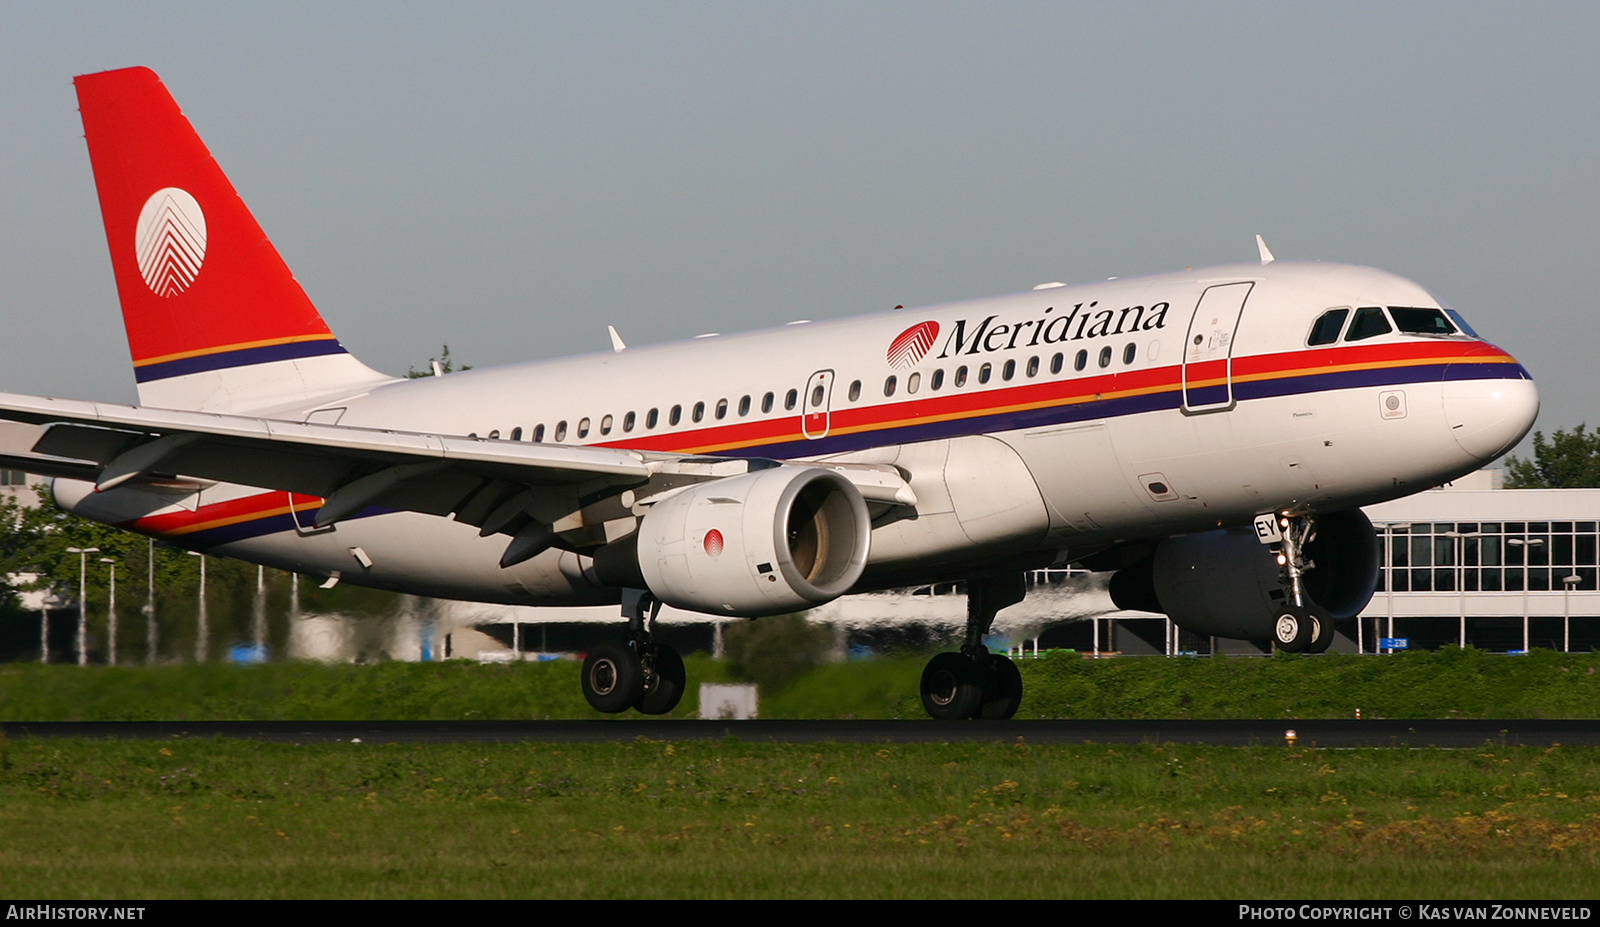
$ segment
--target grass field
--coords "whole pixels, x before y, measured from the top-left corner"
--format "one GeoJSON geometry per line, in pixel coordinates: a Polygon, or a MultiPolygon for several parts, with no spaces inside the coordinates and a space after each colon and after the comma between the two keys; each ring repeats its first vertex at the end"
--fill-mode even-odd
{"type": "MultiPolygon", "coordinates": [[[[612,745],[286,745],[217,740],[117,742],[0,740],[0,894],[34,898],[935,898],[1510,899],[1593,898],[1600,878],[1600,748],[1573,747],[1458,750],[1061,746],[1024,743],[871,746],[640,742],[612,745]]],[[[1600,710],[1600,656],[1536,653],[1522,658],[1449,650],[1390,657],[1084,660],[1066,653],[1021,663],[1028,690],[1019,717],[1230,718],[1409,717],[1593,718],[1600,710]]],[[[573,662],[481,666],[457,661],[437,664],[96,667],[0,666],[0,718],[7,720],[208,720],[588,718],[573,662]]],[[[824,665],[761,700],[763,718],[921,717],[915,689],[923,656],[824,665]]],[[[691,679],[726,680],[726,666],[693,657],[691,679]]],[[[677,716],[694,712],[694,685],[677,716]]]]}
{"type": "Polygon", "coordinates": [[[144,743],[22,740],[0,749],[0,892],[10,897],[97,898],[1282,898],[1529,899],[1594,897],[1600,865],[1600,750],[1590,748],[1426,750],[991,745],[758,745],[739,742],[599,745],[282,745],[217,740],[144,743]]]}
{"type": "MultiPolygon", "coordinates": [[[[1018,662],[1026,687],[1018,718],[1351,718],[1359,708],[1366,718],[1600,718],[1600,653],[1564,654],[1544,650],[1518,657],[1448,648],[1390,656],[1323,655],[1262,658],[1121,658],[1089,661],[1068,652],[1018,662]]],[[[282,663],[240,667],[222,664],[138,666],[0,665],[0,719],[11,721],[84,720],[406,720],[597,718],[579,693],[577,662],[480,665],[464,661],[338,665],[282,663]]],[[[760,712],[763,718],[924,718],[917,689],[926,654],[824,664],[781,690],[762,689],[760,712]]],[[[729,681],[728,666],[698,654],[687,659],[690,689],[674,717],[694,717],[700,681],[729,681]]]]}

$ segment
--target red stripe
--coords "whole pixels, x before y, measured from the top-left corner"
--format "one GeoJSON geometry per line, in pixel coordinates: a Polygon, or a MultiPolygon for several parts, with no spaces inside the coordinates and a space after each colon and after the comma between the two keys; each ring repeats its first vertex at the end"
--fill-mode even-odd
{"type": "MultiPolygon", "coordinates": [[[[1107,395],[1181,388],[1181,364],[1062,379],[1050,379],[997,389],[968,387],[923,399],[832,409],[830,433],[937,417],[972,417],[1011,407],[1048,404],[1067,405],[1093,401],[1107,395]]],[[[1312,375],[1343,366],[1399,366],[1408,363],[1515,361],[1502,350],[1482,342],[1410,342],[1282,352],[1233,358],[1233,379],[1312,375]]],[[[748,446],[803,440],[798,414],[756,421],[712,425],[691,431],[621,438],[595,445],[672,452],[711,447],[748,446]]],[[[1190,366],[1190,385],[1206,379],[1219,379],[1227,373],[1224,360],[1190,366]],[[1195,374],[1196,365],[1206,373],[1195,374]]]]}
{"type": "MultiPolygon", "coordinates": [[[[269,514],[288,505],[286,493],[279,491],[267,492],[200,506],[194,511],[183,510],[142,517],[118,526],[150,534],[183,534],[206,528],[217,522],[233,523],[269,514]]],[[[296,511],[307,512],[320,508],[323,499],[294,493],[293,500],[296,511]]]]}

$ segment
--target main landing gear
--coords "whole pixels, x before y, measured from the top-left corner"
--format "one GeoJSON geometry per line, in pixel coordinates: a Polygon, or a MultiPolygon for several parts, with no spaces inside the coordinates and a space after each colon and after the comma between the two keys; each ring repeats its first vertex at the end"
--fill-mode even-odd
{"type": "Polygon", "coordinates": [[[653,642],[651,633],[661,605],[647,592],[628,590],[624,592],[623,610],[630,623],[627,641],[604,641],[590,650],[584,662],[581,680],[583,694],[590,705],[598,711],[614,714],[633,708],[644,714],[665,714],[677,706],[686,687],[686,672],[680,655],[670,646],[653,642]]]}
{"type": "Polygon", "coordinates": [[[1019,707],[1023,689],[1020,672],[1006,655],[989,653],[983,642],[998,611],[1023,599],[1025,592],[1023,575],[1018,574],[1004,577],[968,580],[968,613],[964,643],[960,651],[940,653],[930,660],[921,677],[921,699],[927,713],[937,720],[982,719],[1010,719],[1019,707]]]}
{"type": "Polygon", "coordinates": [[[1303,574],[1315,565],[1303,555],[1305,548],[1315,536],[1315,524],[1310,516],[1280,516],[1278,520],[1281,537],[1278,553],[1281,581],[1287,594],[1288,604],[1279,607],[1272,626],[1273,642],[1279,650],[1296,653],[1304,652],[1317,653],[1325,652],[1332,643],[1334,636],[1333,614],[1310,600],[1304,591],[1303,574]]]}

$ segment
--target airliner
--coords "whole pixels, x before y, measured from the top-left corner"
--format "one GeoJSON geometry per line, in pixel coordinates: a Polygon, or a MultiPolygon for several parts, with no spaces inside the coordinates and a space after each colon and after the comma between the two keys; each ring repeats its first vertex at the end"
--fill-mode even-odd
{"type": "Polygon", "coordinates": [[[1067,286],[1054,282],[1009,295],[648,346],[614,345],[597,354],[410,379],[384,375],[360,363],[331,332],[155,73],[139,67],[80,76],[75,81],[138,390],[139,406],[0,394],[0,416],[26,435],[0,464],[53,477],[56,502],[70,512],[189,548],[322,578],[431,596],[523,605],[619,605],[618,629],[590,647],[581,673],[584,696],[601,713],[672,711],[687,685],[681,656],[653,638],[660,605],[745,619],[799,612],[851,593],[916,584],[964,583],[969,614],[962,648],[932,657],[921,679],[922,704],[934,719],[1011,718],[1024,694],[1016,666],[983,643],[997,612],[1023,599],[1027,572],[1068,563],[1108,572],[1117,604],[1167,613],[1183,629],[1304,652],[1327,649],[1336,623],[1359,614],[1378,582],[1378,543],[1360,507],[1417,492],[1475,470],[1515,445],[1533,425],[1539,399],[1528,372],[1420,285],[1381,270],[1333,263],[1277,261],[1258,236],[1258,261],[1067,286]]]}

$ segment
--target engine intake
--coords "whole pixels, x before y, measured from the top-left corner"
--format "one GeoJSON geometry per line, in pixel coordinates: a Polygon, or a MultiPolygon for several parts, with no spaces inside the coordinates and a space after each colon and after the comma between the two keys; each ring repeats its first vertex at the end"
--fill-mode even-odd
{"type": "MultiPolygon", "coordinates": [[[[1271,639],[1271,623],[1286,599],[1272,547],[1259,543],[1252,529],[1233,527],[1161,540],[1151,558],[1118,572],[1112,579],[1111,594],[1118,607],[1164,612],[1181,628],[1200,634],[1256,641],[1271,639]]],[[[1327,610],[1336,620],[1354,617],[1364,609],[1375,591],[1379,572],[1379,545],[1370,521],[1357,509],[1317,516],[1315,538],[1306,546],[1305,555],[1314,565],[1304,576],[1304,592],[1311,602],[1327,610]]]]}
{"type": "Polygon", "coordinates": [[[866,563],[870,531],[870,519],[862,495],[847,478],[831,470],[784,466],[692,486],[654,505],[644,516],[638,533],[637,556],[640,569],[651,592],[664,603],[694,611],[755,617],[785,613],[821,605],[845,593],[859,580],[866,563]]]}

